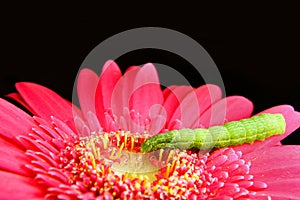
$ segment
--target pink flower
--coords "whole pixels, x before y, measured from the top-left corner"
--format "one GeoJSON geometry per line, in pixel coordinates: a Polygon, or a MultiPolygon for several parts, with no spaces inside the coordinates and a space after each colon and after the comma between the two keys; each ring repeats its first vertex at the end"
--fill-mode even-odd
{"type": "Polygon", "coordinates": [[[206,85],[195,89],[187,86],[171,86],[162,91],[156,71],[152,63],[141,67],[132,66],[122,77],[119,67],[112,61],[107,61],[100,77],[88,69],[81,70],[77,86],[81,110],[52,91],[42,86],[31,83],[16,83],[18,93],[8,95],[24,105],[35,117],[30,116],[5,100],[0,99],[0,166],[1,186],[0,199],[118,199],[229,199],[262,198],[295,199],[300,196],[300,146],[280,146],[280,141],[300,126],[300,114],[288,105],[279,106],[263,111],[267,113],[282,113],[286,120],[287,126],[285,134],[271,137],[262,142],[219,149],[203,155],[190,151],[158,151],[149,162],[148,157],[140,157],[139,146],[147,136],[174,129],[206,127],[251,116],[253,104],[244,97],[233,96],[222,99],[221,90],[215,85],[206,85]],[[160,165],[164,161],[169,161],[160,169],[155,169],[155,180],[151,181],[147,179],[145,174],[122,174],[117,166],[105,162],[108,157],[115,161],[125,161],[118,155],[123,150],[127,150],[124,155],[131,157],[131,161],[136,159],[133,165],[147,167],[153,163],[160,165]],[[222,108],[226,105],[226,112],[222,108]]]}

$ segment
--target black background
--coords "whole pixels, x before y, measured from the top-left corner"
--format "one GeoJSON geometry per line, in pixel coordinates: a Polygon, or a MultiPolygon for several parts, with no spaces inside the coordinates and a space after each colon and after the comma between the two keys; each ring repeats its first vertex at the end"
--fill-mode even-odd
{"type": "MultiPolygon", "coordinates": [[[[44,85],[52,89],[67,99],[71,101],[72,89],[77,71],[85,57],[89,52],[103,40],[120,32],[133,28],[148,26],[164,27],[179,31],[189,36],[201,44],[209,53],[217,65],[222,75],[227,95],[242,95],[254,101],[255,113],[279,104],[292,104],[296,110],[300,111],[299,48],[300,41],[298,28],[299,22],[299,15],[294,5],[262,5],[256,6],[244,5],[237,8],[229,6],[231,9],[222,6],[218,9],[214,6],[209,8],[191,5],[185,6],[173,3],[164,7],[158,4],[152,8],[148,3],[138,8],[117,4],[113,6],[80,5],[75,8],[70,5],[62,6],[13,5],[9,7],[2,7],[5,12],[1,12],[1,57],[0,80],[0,94],[3,98],[5,94],[15,91],[13,83],[21,81],[30,81],[44,85]]],[[[131,65],[149,62],[159,62],[172,66],[185,75],[194,87],[201,85],[199,78],[191,74],[191,66],[178,56],[163,52],[151,50],[146,50],[129,53],[116,60],[123,69],[131,65]]],[[[291,144],[300,144],[299,129],[284,142],[291,144]]]]}

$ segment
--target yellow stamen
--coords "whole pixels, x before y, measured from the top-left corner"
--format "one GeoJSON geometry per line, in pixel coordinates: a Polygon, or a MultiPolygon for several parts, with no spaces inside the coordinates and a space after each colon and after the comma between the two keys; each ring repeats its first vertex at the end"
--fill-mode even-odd
{"type": "Polygon", "coordinates": [[[122,151],[125,145],[123,142],[121,146],[119,149],[118,154],[118,158],[122,157],[121,156],[122,151]]]}
{"type": "Polygon", "coordinates": [[[89,157],[91,160],[93,168],[96,169],[97,168],[95,159],[92,153],[91,155],[90,153],[89,157]]]}
{"type": "Polygon", "coordinates": [[[117,140],[117,145],[119,148],[120,144],[120,136],[117,132],[116,136],[117,140]]]}
{"type": "Polygon", "coordinates": [[[169,163],[169,162],[173,156],[174,154],[174,150],[171,150],[169,153],[168,157],[167,158],[167,163],[169,163]]]}
{"type": "Polygon", "coordinates": [[[88,145],[90,145],[93,155],[96,155],[96,149],[95,144],[96,143],[92,142],[88,145]]]}
{"type": "Polygon", "coordinates": [[[104,136],[102,137],[101,138],[103,142],[104,149],[107,149],[108,148],[109,140],[108,133],[104,133],[104,136]]]}
{"type": "Polygon", "coordinates": [[[97,157],[96,155],[97,159],[100,159],[101,154],[100,153],[100,148],[97,148],[96,153],[97,157]]]}
{"type": "Polygon", "coordinates": [[[111,154],[110,155],[110,159],[114,159],[116,157],[114,157],[116,149],[114,148],[113,147],[111,154]]]}
{"type": "Polygon", "coordinates": [[[177,161],[173,160],[172,163],[171,169],[173,169],[171,170],[175,169],[175,165],[177,161]]]}
{"type": "Polygon", "coordinates": [[[165,178],[168,178],[171,170],[171,165],[169,162],[167,165],[165,176],[165,178]]]}
{"type": "Polygon", "coordinates": [[[131,137],[131,150],[135,149],[134,148],[134,137],[131,137]]]}
{"type": "Polygon", "coordinates": [[[127,142],[128,132],[125,132],[124,139],[125,146],[127,146],[127,142]]]}
{"type": "Polygon", "coordinates": [[[165,150],[162,149],[160,149],[159,154],[159,160],[161,163],[163,152],[165,150]]]}

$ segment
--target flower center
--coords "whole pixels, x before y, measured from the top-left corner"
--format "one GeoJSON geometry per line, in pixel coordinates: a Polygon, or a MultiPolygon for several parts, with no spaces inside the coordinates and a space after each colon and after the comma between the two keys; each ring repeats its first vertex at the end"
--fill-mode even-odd
{"type": "Polygon", "coordinates": [[[142,154],[138,151],[140,144],[149,136],[145,135],[139,136],[135,134],[122,132],[103,133],[91,134],[87,137],[78,138],[63,122],[56,120],[50,126],[37,118],[38,122],[42,122],[41,127],[44,131],[33,129],[32,133],[27,136],[19,136],[18,141],[28,149],[26,153],[31,161],[26,166],[34,175],[36,181],[44,190],[47,199],[147,199],[210,199],[217,198],[221,199],[252,198],[257,197],[257,192],[266,188],[266,184],[256,180],[250,173],[251,162],[245,162],[242,158],[242,153],[230,148],[225,148],[204,155],[193,151],[178,151],[160,150],[147,154],[142,154]]]}
{"type": "Polygon", "coordinates": [[[141,180],[147,180],[148,182],[152,182],[156,179],[155,175],[159,172],[160,168],[164,167],[171,159],[172,155],[174,151],[168,151],[160,150],[155,152],[143,153],[140,152],[141,144],[150,136],[146,134],[142,134],[144,135],[130,133],[129,131],[117,131],[119,132],[101,133],[94,133],[87,137],[81,138],[81,140],[86,148],[91,152],[93,159],[103,163],[111,167],[115,174],[120,176],[124,175],[131,178],[138,178],[141,180]]]}

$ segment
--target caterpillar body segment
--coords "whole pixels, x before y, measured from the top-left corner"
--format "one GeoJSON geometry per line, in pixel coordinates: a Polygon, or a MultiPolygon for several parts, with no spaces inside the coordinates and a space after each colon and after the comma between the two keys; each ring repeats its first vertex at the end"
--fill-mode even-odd
{"type": "Polygon", "coordinates": [[[249,118],[236,121],[229,122],[221,126],[214,126],[207,129],[202,128],[190,129],[173,130],[165,133],[156,135],[148,139],[142,144],[141,149],[142,152],[146,152],[153,151],[158,149],[167,148],[189,149],[194,148],[200,149],[200,150],[212,148],[220,148],[230,146],[234,146],[246,143],[250,144],[257,140],[261,141],[271,136],[279,134],[283,134],[285,131],[286,123],[284,118],[282,114],[263,114],[249,118]]]}

